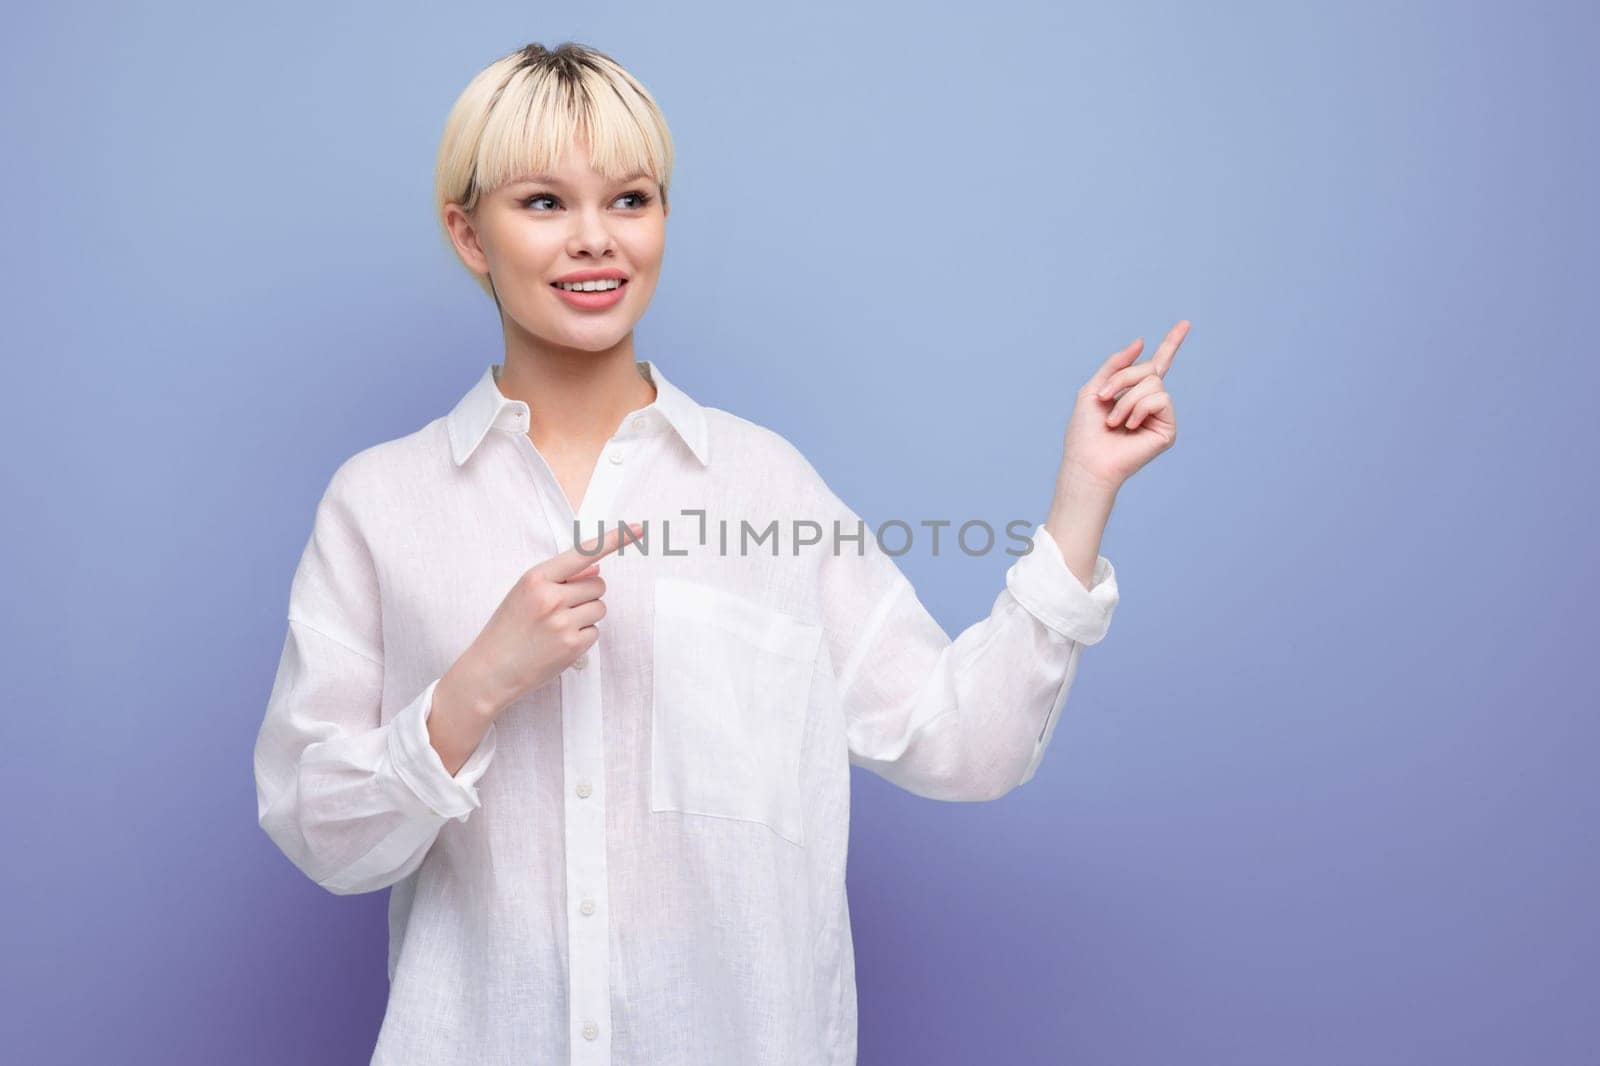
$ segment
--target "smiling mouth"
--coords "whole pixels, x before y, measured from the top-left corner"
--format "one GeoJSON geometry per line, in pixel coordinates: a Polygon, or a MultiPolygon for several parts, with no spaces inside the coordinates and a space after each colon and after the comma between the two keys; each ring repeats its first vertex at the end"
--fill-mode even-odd
{"type": "Polygon", "coordinates": [[[551,287],[563,292],[580,293],[601,293],[615,291],[623,287],[628,283],[628,279],[618,279],[617,284],[606,288],[589,289],[564,287],[559,281],[550,283],[551,287]]]}

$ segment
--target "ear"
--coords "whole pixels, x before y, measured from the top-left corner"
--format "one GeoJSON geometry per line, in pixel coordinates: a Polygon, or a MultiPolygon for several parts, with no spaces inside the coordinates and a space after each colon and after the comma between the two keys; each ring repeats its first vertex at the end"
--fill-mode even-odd
{"type": "Polygon", "coordinates": [[[489,265],[480,242],[475,221],[458,203],[447,203],[444,209],[444,222],[458,256],[469,269],[480,274],[488,274],[489,265]]]}

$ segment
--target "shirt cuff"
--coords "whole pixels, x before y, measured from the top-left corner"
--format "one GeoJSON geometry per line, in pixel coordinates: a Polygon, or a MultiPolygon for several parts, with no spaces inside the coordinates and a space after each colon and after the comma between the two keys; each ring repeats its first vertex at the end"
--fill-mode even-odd
{"type": "Polygon", "coordinates": [[[478,746],[453,778],[447,771],[439,754],[430,741],[426,722],[432,710],[433,696],[440,679],[435,679],[392,720],[389,738],[389,755],[396,774],[412,795],[428,810],[439,817],[463,822],[481,803],[475,786],[493,758],[497,742],[495,726],[491,724],[478,746]]]}
{"type": "Polygon", "coordinates": [[[1018,559],[1007,571],[1005,584],[1019,604],[1051,630],[1080,644],[1091,645],[1100,641],[1106,633],[1119,598],[1114,567],[1104,555],[1096,556],[1092,587],[1086,588],[1067,566],[1054,539],[1042,523],[1034,528],[1032,535],[1033,549],[1018,559]]]}

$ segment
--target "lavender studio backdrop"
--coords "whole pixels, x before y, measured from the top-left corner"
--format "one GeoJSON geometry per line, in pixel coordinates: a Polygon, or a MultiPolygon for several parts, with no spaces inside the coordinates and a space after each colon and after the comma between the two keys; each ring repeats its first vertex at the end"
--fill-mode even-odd
{"type": "MultiPolygon", "coordinates": [[[[365,1063],[385,1006],[384,895],[333,897],[294,870],[256,825],[250,753],[281,646],[289,580],[326,478],[347,455],[436,418],[501,351],[492,308],[449,257],[429,215],[432,158],[446,110],[475,69],[527,41],[583,40],[616,54],[663,102],[680,151],[663,279],[637,346],[693,395],[784,432],[867,519],[1042,518],[1074,389],[1111,350],[1188,317],[1195,324],[1171,376],[1181,440],[1124,488],[1104,542],[1124,592],[1110,635],[1089,653],[1039,776],[994,804],[946,804],[915,798],[857,770],[849,879],[858,958],[861,1063],[1600,1063],[1600,870],[1592,641],[1595,553],[1595,8],[1575,3],[788,5],[313,5],[55,3],[8,11],[3,37],[5,452],[4,950],[0,952],[0,1044],[15,1063],[365,1063]]],[[[927,552],[925,539],[901,564],[952,635],[988,610],[1010,558],[927,552]]]]}

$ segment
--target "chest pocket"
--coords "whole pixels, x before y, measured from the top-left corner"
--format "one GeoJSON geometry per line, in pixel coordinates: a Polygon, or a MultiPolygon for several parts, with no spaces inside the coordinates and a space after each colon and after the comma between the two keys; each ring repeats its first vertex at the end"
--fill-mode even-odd
{"type": "Polygon", "coordinates": [[[651,809],[759,822],[795,845],[804,845],[799,771],[812,676],[822,628],[710,585],[679,578],[660,578],[655,582],[651,751],[651,809]]]}

